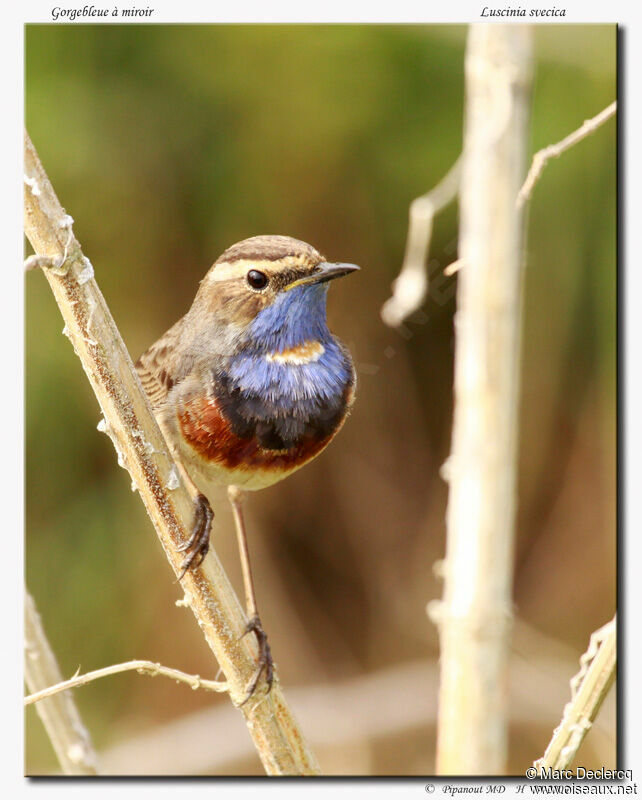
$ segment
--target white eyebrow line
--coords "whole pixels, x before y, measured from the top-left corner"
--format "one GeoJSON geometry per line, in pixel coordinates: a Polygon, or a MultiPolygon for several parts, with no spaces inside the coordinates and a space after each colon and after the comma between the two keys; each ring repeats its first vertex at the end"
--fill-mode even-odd
{"type": "Polygon", "coordinates": [[[210,281],[222,281],[242,277],[251,269],[257,269],[264,271],[270,275],[278,274],[281,269],[291,267],[301,267],[300,260],[296,257],[286,257],[276,262],[272,260],[243,259],[232,262],[221,262],[211,268],[207,276],[210,281]],[[278,271],[274,268],[277,262],[280,268],[278,271]]]}

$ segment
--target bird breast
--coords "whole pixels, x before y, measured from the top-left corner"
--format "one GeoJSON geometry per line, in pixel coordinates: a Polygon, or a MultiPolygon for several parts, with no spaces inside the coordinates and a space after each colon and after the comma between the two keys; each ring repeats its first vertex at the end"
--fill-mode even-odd
{"type": "Polygon", "coordinates": [[[354,395],[354,373],[349,353],[333,338],[325,342],[308,342],[277,352],[243,352],[214,370],[206,390],[184,398],[179,408],[178,421],[192,460],[218,482],[233,483],[250,488],[261,488],[279,480],[305,464],[321,452],[339,430],[346,417],[354,395]]]}

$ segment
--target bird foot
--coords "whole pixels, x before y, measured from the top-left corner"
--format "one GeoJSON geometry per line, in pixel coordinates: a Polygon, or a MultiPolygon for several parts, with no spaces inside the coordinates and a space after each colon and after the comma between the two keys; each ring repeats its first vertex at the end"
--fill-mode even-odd
{"type": "Polygon", "coordinates": [[[267,639],[267,635],[263,629],[258,615],[254,615],[249,621],[243,634],[244,636],[251,632],[255,633],[259,649],[259,655],[257,668],[247,692],[247,696],[240,705],[244,705],[254,693],[257,687],[261,675],[265,670],[265,678],[268,688],[268,692],[271,690],[274,677],[274,663],[271,654],[271,650],[267,639]]]}
{"type": "Polygon", "coordinates": [[[182,580],[187,571],[192,567],[196,568],[202,563],[209,549],[211,525],[214,518],[214,513],[206,497],[200,493],[196,496],[194,519],[192,531],[190,538],[177,548],[180,552],[185,552],[186,556],[181,565],[181,571],[178,580],[182,580]]]}

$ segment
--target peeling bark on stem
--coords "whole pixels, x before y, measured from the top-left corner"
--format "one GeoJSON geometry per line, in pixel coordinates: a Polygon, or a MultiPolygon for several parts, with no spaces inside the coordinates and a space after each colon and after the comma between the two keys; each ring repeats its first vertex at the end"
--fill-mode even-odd
{"type": "Polygon", "coordinates": [[[505,770],[507,721],[506,692],[510,633],[521,310],[522,218],[515,205],[523,178],[527,143],[531,73],[531,32],[526,26],[472,25],[469,32],[466,59],[466,117],[460,199],[460,258],[464,266],[459,274],[456,317],[455,402],[452,449],[446,473],[450,484],[444,598],[438,610],[441,644],[441,681],[440,685],[437,766],[439,774],[500,774],[505,770]]]}
{"type": "MultiPolygon", "coordinates": [[[[52,258],[54,266],[44,270],[65,321],[65,328],[96,395],[104,417],[102,429],[110,435],[123,465],[127,468],[139,492],[175,574],[180,575],[182,555],[176,548],[188,538],[194,511],[191,498],[183,485],[173,488],[177,472],[164,439],[152,414],[128,353],[95,280],[90,262],[84,257],[71,229],[72,221],[61,207],[29,137],[25,133],[25,231],[37,255],[52,258]]],[[[251,637],[241,638],[247,623],[238,600],[214,551],[210,547],[210,553],[200,568],[187,572],[182,582],[187,600],[206,639],[225,675],[232,701],[237,705],[245,699],[247,686],[255,671],[257,647],[251,637]]],[[[270,774],[317,774],[319,768],[294,719],[276,680],[272,690],[266,697],[260,692],[240,709],[265,769],[270,774]]]]}

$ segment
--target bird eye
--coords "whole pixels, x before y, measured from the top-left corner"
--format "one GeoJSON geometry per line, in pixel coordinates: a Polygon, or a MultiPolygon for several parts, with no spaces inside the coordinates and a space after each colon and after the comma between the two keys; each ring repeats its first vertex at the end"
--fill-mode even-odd
{"type": "Polygon", "coordinates": [[[247,274],[246,278],[248,283],[251,288],[259,290],[265,287],[268,282],[268,278],[266,274],[260,271],[256,270],[250,270],[247,274]]]}

